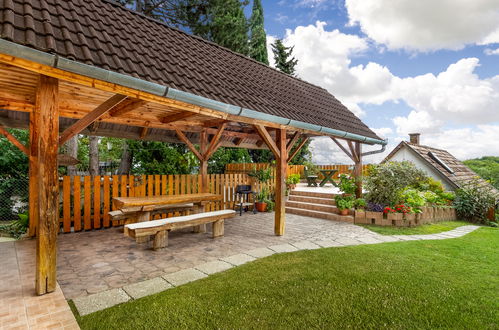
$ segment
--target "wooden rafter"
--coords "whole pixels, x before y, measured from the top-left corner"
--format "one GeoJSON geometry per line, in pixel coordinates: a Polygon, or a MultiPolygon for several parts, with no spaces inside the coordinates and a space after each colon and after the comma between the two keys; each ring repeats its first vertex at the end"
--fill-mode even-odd
{"type": "Polygon", "coordinates": [[[119,94],[115,94],[92,111],[68,128],[60,135],[59,142],[60,147],[68,140],[75,135],[79,133],[102,116],[127,98],[127,96],[119,94]]]}
{"type": "Polygon", "coordinates": [[[195,115],[197,114],[193,112],[182,111],[184,112],[179,112],[171,115],[160,118],[160,122],[164,124],[170,123],[185,119],[195,115]]]}
{"type": "Polygon", "coordinates": [[[137,109],[145,105],[147,102],[143,100],[132,98],[128,98],[122,102],[109,111],[109,116],[114,117],[118,117],[137,109]]]}
{"type": "MultiPolygon", "coordinates": [[[[144,127],[143,127],[140,134],[140,139],[144,139],[147,135],[149,130],[149,125],[148,125],[144,127]]],[[[150,122],[145,123],[147,124],[150,122]]]]}
{"type": "Polygon", "coordinates": [[[352,158],[354,162],[357,162],[359,158],[359,155],[357,155],[356,149],[352,141],[348,140],[347,141],[352,157],[354,158],[352,158]]]}
{"type": "Polygon", "coordinates": [[[29,156],[29,152],[27,147],[23,144],[14,136],[10,133],[0,124],[0,134],[6,137],[6,138],[26,155],[29,156]]]}
{"type": "Polygon", "coordinates": [[[219,128],[216,134],[215,135],[212,139],[208,148],[203,156],[206,161],[210,158],[213,153],[217,150],[219,146],[219,142],[223,132],[224,131],[227,124],[228,123],[223,123],[219,128]]]}
{"type": "Polygon", "coordinates": [[[188,147],[200,161],[204,159],[200,152],[198,151],[192,143],[184,134],[179,128],[175,129],[177,135],[181,141],[185,143],[188,147]]]}
{"type": "Polygon", "coordinates": [[[242,145],[240,144],[245,140],[242,138],[235,138],[233,142],[236,146],[242,145]]]}
{"type": "Polygon", "coordinates": [[[297,147],[293,152],[293,153],[289,155],[287,161],[290,162],[299,152],[308,140],[309,138],[308,136],[304,136],[297,147]]]}
{"type": "Polygon", "coordinates": [[[267,130],[263,125],[254,125],[255,128],[259,134],[262,139],[266,144],[272,152],[276,158],[278,160],[280,156],[280,152],[275,142],[267,130]]]}
{"type": "Polygon", "coordinates": [[[288,155],[290,153],[292,148],[296,142],[297,142],[300,137],[301,133],[299,132],[295,132],[295,133],[291,139],[287,144],[286,149],[287,147],[287,151],[288,155]]]}
{"type": "Polygon", "coordinates": [[[355,159],[351,153],[339,142],[336,138],[332,137],[331,138],[345,154],[351,159],[355,162],[355,159]]]}
{"type": "Polygon", "coordinates": [[[218,119],[214,119],[206,121],[203,124],[204,127],[208,128],[221,125],[225,123],[228,123],[228,121],[224,119],[220,119],[216,118],[218,119]]]}

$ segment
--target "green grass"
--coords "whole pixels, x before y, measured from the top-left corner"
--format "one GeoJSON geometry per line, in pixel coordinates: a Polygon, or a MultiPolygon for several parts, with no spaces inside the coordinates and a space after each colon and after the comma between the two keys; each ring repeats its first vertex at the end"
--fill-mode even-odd
{"type": "Polygon", "coordinates": [[[379,328],[384,327],[400,329],[430,328],[471,329],[498,328],[499,320],[499,253],[499,229],[483,227],[461,238],[444,240],[402,242],[302,251],[271,256],[183,286],[82,317],[76,316],[82,329],[161,329],[176,328],[197,329],[212,328],[233,329],[237,328],[272,329],[345,328],[379,328]]]}
{"type": "Polygon", "coordinates": [[[433,234],[448,231],[464,225],[472,225],[472,223],[461,221],[447,221],[443,222],[421,225],[416,227],[398,227],[370,225],[360,225],[370,230],[383,235],[412,235],[429,234],[433,234]]]}

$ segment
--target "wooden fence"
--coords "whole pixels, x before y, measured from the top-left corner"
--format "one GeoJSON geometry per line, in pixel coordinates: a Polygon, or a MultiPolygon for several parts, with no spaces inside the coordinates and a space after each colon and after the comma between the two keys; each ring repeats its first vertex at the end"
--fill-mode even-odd
{"type": "MultiPolygon", "coordinates": [[[[200,185],[200,175],[146,175],[138,176],[114,175],[112,176],[63,176],[61,184],[61,204],[60,219],[62,232],[67,232],[105,228],[119,225],[111,220],[107,212],[115,209],[112,203],[112,197],[133,197],[198,193],[200,185]]],[[[223,195],[223,201],[210,203],[206,207],[206,211],[216,210],[234,207],[236,185],[251,184],[253,180],[245,174],[214,174],[209,176],[209,192],[223,195]]],[[[268,184],[270,190],[274,191],[275,181],[273,178],[268,184]]],[[[253,190],[258,191],[261,187],[253,182],[253,190]]],[[[175,214],[158,214],[157,217],[173,216],[175,214]]]]}
{"type": "MultiPolygon", "coordinates": [[[[226,164],[225,171],[226,174],[240,173],[244,173],[246,174],[250,172],[254,169],[258,170],[267,168],[272,164],[266,163],[232,163],[230,164],[226,164]]],[[[341,173],[350,174],[352,171],[353,165],[317,165],[318,170],[325,169],[334,169],[338,170],[338,171],[333,178],[337,178],[341,173]]],[[[301,177],[304,178],[304,165],[288,165],[287,170],[287,175],[294,174],[300,174],[301,177]]],[[[365,175],[367,170],[370,165],[364,165],[363,170],[365,175]]],[[[322,179],[322,175],[319,173],[319,179],[322,179]]]]}

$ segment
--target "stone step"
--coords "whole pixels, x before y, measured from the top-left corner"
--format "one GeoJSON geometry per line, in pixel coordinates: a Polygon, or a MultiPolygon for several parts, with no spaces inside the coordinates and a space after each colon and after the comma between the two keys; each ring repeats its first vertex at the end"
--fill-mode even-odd
{"type": "Polygon", "coordinates": [[[306,196],[292,195],[288,196],[288,201],[302,202],[309,203],[319,204],[335,206],[335,201],[331,198],[323,198],[306,196]]]}
{"type": "Polygon", "coordinates": [[[312,203],[296,201],[292,201],[288,200],[286,203],[286,207],[288,207],[304,209],[323,212],[334,213],[339,214],[338,210],[335,206],[316,203],[312,203]]]}
{"type": "Polygon", "coordinates": [[[320,218],[330,220],[340,221],[345,222],[354,223],[354,217],[350,215],[346,216],[341,216],[337,214],[327,212],[323,212],[310,210],[291,207],[286,207],[286,213],[299,215],[311,217],[316,218],[320,218]]]}
{"type": "Polygon", "coordinates": [[[337,194],[329,193],[317,192],[307,191],[292,190],[289,195],[298,196],[316,197],[321,198],[331,198],[331,199],[337,194]]]}

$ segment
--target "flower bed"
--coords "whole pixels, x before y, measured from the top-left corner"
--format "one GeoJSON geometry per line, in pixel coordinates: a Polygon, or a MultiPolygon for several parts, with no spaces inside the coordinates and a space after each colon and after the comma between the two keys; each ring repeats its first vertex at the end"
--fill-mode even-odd
{"type": "Polygon", "coordinates": [[[426,207],[422,207],[420,213],[400,212],[376,212],[360,210],[355,210],[355,224],[373,224],[383,226],[389,226],[406,227],[438,222],[443,221],[453,221],[457,220],[456,211],[454,207],[426,207]]]}

